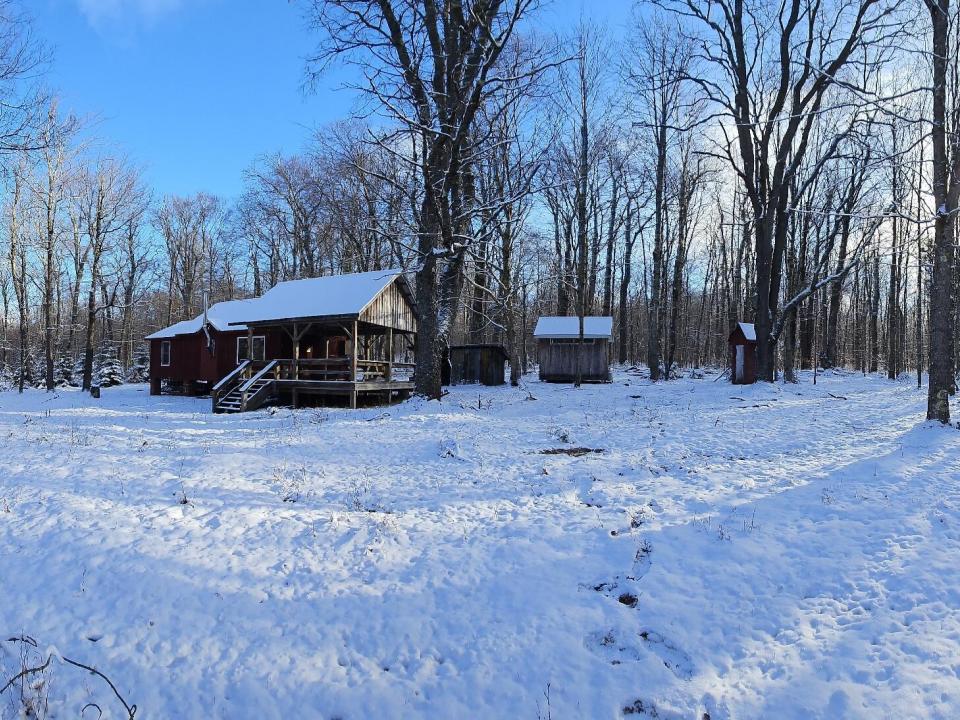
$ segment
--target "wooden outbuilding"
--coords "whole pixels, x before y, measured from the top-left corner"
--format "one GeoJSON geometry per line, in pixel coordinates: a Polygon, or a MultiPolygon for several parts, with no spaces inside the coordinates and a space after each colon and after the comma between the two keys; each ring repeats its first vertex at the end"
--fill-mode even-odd
{"type": "MultiPolygon", "coordinates": [[[[290,401],[296,407],[303,396],[344,399],[353,408],[360,399],[383,403],[412,392],[413,346],[418,323],[411,290],[401,270],[385,270],[282,282],[258,298],[231,307],[227,321],[218,315],[217,331],[224,333],[219,346],[235,343],[236,353],[214,354],[217,359],[212,368],[204,367],[203,384],[213,374],[218,375],[210,388],[214,412],[238,412],[254,409],[274,400],[290,401]]],[[[176,325],[150,336],[151,344],[160,343],[151,364],[151,391],[157,378],[170,380],[171,358],[181,352],[186,359],[177,364],[177,378],[197,386],[200,365],[193,355],[204,346],[195,339],[174,351],[174,343],[183,334],[204,336],[211,331],[211,318],[222,303],[211,308],[205,324],[202,317],[176,325]]]]}
{"type": "Polygon", "coordinates": [[[757,356],[756,352],[757,344],[755,326],[751,323],[739,322],[729,336],[730,358],[730,375],[732,384],[752,384],[756,382],[756,374],[757,356]]]}
{"type": "Polygon", "coordinates": [[[505,365],[508,359],[507,353],[503,346],[494,344],[466,344],[448,346],[442,368],[442,384],[447,385],[478,384],[493,386],[505,384],[505,365]]]}
{"type": "Polygon", "coordinates": [[[581,363],[580,372],[583,382],[610,382],[611,378],[609,363],[612,333],[612,317],[585,316],[582,349],[580,339],[579,318],[575,316],[569,317],[545,316],[539,318],[534,332],[539,364],[540,381],[566,383],[575,381],[577,377],[578,355],[581,363]]]}

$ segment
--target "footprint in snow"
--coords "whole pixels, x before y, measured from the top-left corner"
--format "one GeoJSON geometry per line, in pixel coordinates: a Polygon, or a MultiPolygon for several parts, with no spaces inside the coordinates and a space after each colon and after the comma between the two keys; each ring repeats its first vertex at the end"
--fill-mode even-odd
{"type": "MultiPolygon", "coordinates": [[[[686,720],[688,716],[658,707],[655,702],[647,699],[637,698],[622,707],[621,711],[624,717],[631,717],[650,718],[656,720],[686,720]]],[[[708,710],[702,710],[695,716],[696,720],[721,720],[721,716],[708,710]]]]}
{"type": "Polygon", "coordinates": [[[623,706],[621,711],[624,717],[649,718],[655,720],[683,720],[683,716],[677,713],[671,711],[660,709],[653,701],[637,698],[628,704],[623,706]]]}
{"type": "Polygon", "coordinates": [[[693,661],[689,654],[674,645],[660,634],[652,630],[647,629],[640,632],[639,637],[645,642],[645,647],[659,657],[665,666],[679,678],[688,680],[694,675],[693,661]]]}
{"type": "Polygon", "coordinates": [[[602,594],[607,597],[615,599],[621,604],[634,609],[638,605],[640,593],[633,587],[633,583],[640,578],[630,576],[626,578],[618,576],[612,580],[591,584],[581,584],[580,589],[589,589],[602,594]]]}
{"type": "Polygon", "coordinates": [[[639,662],[648,653],[652,653],[679,679],[690,680],[694,673],[694,665],[690,655],[670,642],[659,633],[651,630],[643,630],[637,635],[639,642],[635,643],[622,641],[618,636],[616,630],[590,633],[586,638],[584,643],[586,647],[612,664],[617,665],[627,662],[639,662]]]}

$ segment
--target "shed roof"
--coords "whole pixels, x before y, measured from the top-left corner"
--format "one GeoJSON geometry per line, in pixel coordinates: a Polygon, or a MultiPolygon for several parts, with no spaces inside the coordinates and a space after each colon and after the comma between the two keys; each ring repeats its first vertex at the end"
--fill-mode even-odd
{"type": "MultiPolygon", "coordinates": [[[[247,313],[254,300],[235,300],[216,303],[208,309],[207,318],[210,325],[218,331],[242,331],[247,329],[245,325],[233,324],[247,313]]],[[[203,324],[203,313],[192,319],[182,321],[160,330],[146,337],[147,340],[171,338],[180,335],[192,334],[201,331],[203,324]]]]}
{"type": "Polygon", "coordinates": [[[400,268],[296,280],[281,282],[249,305],[242,316],[237,321],[247,323],[261,323],[296,318],[304,318],[359,315],[377,296],[402,274],[400,268]]]}
{"type": "Polygon", "coordinates": [[[506,357],[507,353],[506,349],[502,345],[495,343],[466,343],[462,344],[448,345],[448,350],[488,350],[498,352],[506,357]]]}
{"type": "Polygon", "coordinates": [[[749,341],[756,342],[756,334],[755,327],[753,323],[749,323],[739,322],[738,325],[745,338],[749,341]]]}
{"type": "MultiPolygon", "coordinates": [[[[538,320],[534,333],[535,338],[579,338],[579,318],[575,316],[541,316],[538,320]]],[[[584,338],[610,338],[612,334],[612,317],[604,316],[589,316],[584,318],[584,338]]]]}

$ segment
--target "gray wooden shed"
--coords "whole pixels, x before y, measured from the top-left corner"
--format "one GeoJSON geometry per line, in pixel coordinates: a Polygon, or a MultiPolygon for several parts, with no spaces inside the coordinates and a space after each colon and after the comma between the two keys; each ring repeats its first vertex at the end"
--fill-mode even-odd
{"type": "MultiPolygon", "coordinates": [[[[580,350],[579,317],[541,316],[538,321],[533,335],[537,343],[540,381],[564,383],[576,381],[578,356],[580,350]]],[[[584,318],[583,349],[581,373],[583,382],[607,382],[611,380],[609,358],[612,335],[612,317],[589,316],[584,318]]]]}

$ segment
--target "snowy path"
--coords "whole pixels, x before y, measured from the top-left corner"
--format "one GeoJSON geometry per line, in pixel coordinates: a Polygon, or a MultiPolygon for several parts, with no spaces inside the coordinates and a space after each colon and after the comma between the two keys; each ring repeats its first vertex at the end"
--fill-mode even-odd
{"type": "MultiPolygon", "coordinates": [[[[458,388],[440,404],[415,401],[389,409],[265,411],[242,416],[212,416],[205,400],[148,397],[143,387],[110,389],[98,403],[77,393],[0,394],[0,635],[24,634],[105,671],[145,718],[276,718],[546,717],[561,718],[639,716],[669,718],[952,718],[960,714],[960,433],[920,423],[925,396],[910,385],[854,376],[826,376],[816,385],[735,387],[709,379],[654,386],[621,373],[613,385],[573,388],[529,383],[534,400],[519,390],[458,388]],[[579,447],[603,450],[576,456],[542,451],[579,447]]],[[[75,670],[56,665],[49,696],[68,718],[91,698],[118,717],[107,687],[75,670]]],[[[0,667],[7,678],[20,669],[19,644],[0,642],[0,667]]]]}

